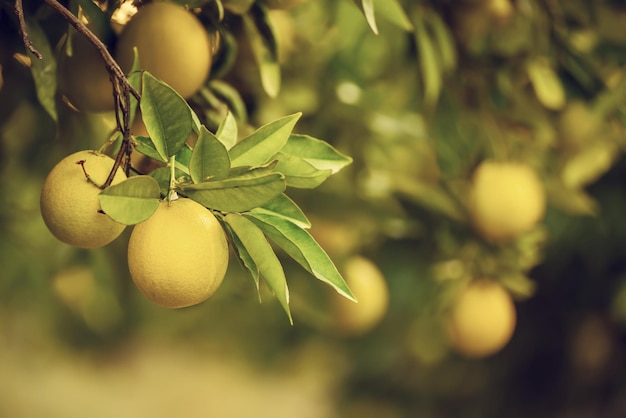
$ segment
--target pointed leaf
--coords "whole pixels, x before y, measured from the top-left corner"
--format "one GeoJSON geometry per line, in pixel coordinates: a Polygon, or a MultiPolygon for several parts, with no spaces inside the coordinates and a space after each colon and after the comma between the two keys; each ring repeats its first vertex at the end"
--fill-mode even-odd
{"type": "Polygon", "coordinates": [[[282,118],[261,127],[232,147],[229,152],[232,166],[258,166],[266,163],[278,152],[285,146],[297,121],[301,117],[302,113],[297,113],[282,118]]]}
{"type": "Polygon", "coordinates": [[[226,221],[237,236],[258,268],[261,275],[275,295],[283,307],[288,316],[291,323],[293,323],[289,307],[289,293],[287,284],[283,269],[281,264],[268,241],[261,230],[252,222],[239,214],[234,213],[230,213],[225,216],[226,221]]]}
{"type": "Polygon", "coordinates": [[[278,58],[278,52],[275,38],[265,10],[257,5],[253,5],[248,14],[243,15],[244,28],[255,59],[259,67],[262,85],[266,93],[273,98],[277,97],[280,89],[281,79],[281,73],[278,58]]]}
{"type": "Polygon", "coordinates": [[[284,191],[286,186],[284,176],[266,168],[259,168],[239,176],[215,181],[211,181],[195,184],[182,184],[177,187],[182,193],[211,209],[227,212],[242,212],[266,204],[284,191]]]}
{"type": "Polygon", "coordinates": [[[394,180],[393,187],[397,193],[423,207],[436,213],[446,216],[451,219],[461,222],[466,222],[466,216],[456,200],[440,186],[418,181],[413,176],[397,176],[394,180]]]}
{"type": "Polygon", "coordinates": [[[90,30],[106,44],[113,38],[114,34],[109,22],[109,19],[106,13],[91,0],[77,0],[82,10],[88,18],[90,30]]]}
{"type": "Polygon", "coordinates": [[[239,260],[242,265],[249,273],[251,277],[259,298],[259,302],[261,302],[261,297],[259,283],[259,271],[258,267],[252,258],[248,251],[239,238],[234,232],[228,223],[225,223],[225,228],[228,232],[239,260]]]}
{"type": "Polygon", "coordinates": [[[228,152],[222,143],[210,132],[203,126],[202,126],[189,163],[190,174],[192,179],[195,183],[200,183],[208,179],[221,180],[228,176],[230,168],[230,161],[228,152]]]}
{"type": "MultiPolygon", "coordinates": [[[[170,167],[160,167],[150,172],[148,176],[155,179],[158,183],[162,194],[167,195],[169,189],[170,183],[170,167]]],[[[187,174],[176,166],[175,175],[176,181],[181,182],[186,182],[190,180],[187,174]]]]}
{"type": "Polygon", "coordinates": [[[307,217],[293,200],[283,193],[279,195],[265,205],[252,209],[252,212],[270,215],[283,218],[297,225],[302,228],[310,228],[311,224],[307,217]]]}
{"type": "Polygon", "coordinates": [[[31,71],[35,85],[37,98],[42,106],[54,121],[57,121],[57,113],[55,97],[57,86],[57,68],[55,56],[50,46],[48,39],[38,23],[27,15],[25,17],[29,37],[34,46],[42,56],[42,60],[35,57],[31,52],[27,50],[28,57],[31,59],[31,71]]]}
{"type": "Polygon", "coordinates": [[[375,17],[374,6],[374,0],[354,0],[363,13],[369,26],[374,34],[378,34],[379,33],[375,17]]]}
{"type": "Polygon", "coordinates": [[[275,170],[285,175],[286,184],[291,187],[312,189],[318,186],[328,178],[332,174],[331,170],[319,170],[306,161],[301,158],[279,152],[275,157],[278,161],[275,170]]]}
{"type": "Polygon", "coordinates": [[[189,175],[189,167],[191,159],[192,153],[192,149],[186,144],[175,154],[175,168],[188,175],[189,175]]]}
{"type": "Polygon", "coordinates": [[[408,31],[413,31],[413,25],[400,4],[397,0],[374,0],[375,6],[376,14],[383,17],[397,26],[408,31]]]}
{"type": "Polygon", "coordinates": [[[551,110],[558,110],[563,108],[566,103],[566,94],[560,79],[556,72],[546,58],[538,57],[528,62],[526,66],[527,74],[533,86],[537,98],[542,105],[551,110]]]}
{"type": "Polygon", "coordinates": [[[156,149],[155,145],[149,137],[140,136],[136,136],[134,139],[136,143],[135,150],[151,158],[161,162],[166,162],[156,149]]]}
{"type": "MultiPolygon", "coordinates": [[[[130,71],[127,76],[127,79],[129,83],[137,92],[141,92],[142,76],[140,69],[140,66],[137,48],[133,49],[134,54],[134,58],[132,67],[130,71]]],[[[139,101],[132,95],[130,95],[130,116],[129,120],[134,121],[137,116],[138,111],[139,107],[139,101]]]]}
{"type": "Polygon", "coordinates": [[[99,195],[100,204],[103,211],[110,217],[117,222],[127,225],[133,225],[148,219],[156,210],[159,204],[160,194],[160,190],[158,182],[150,176],[135,176],[127,179],[102,191],[99,195]]]}
{"type": "Polygon", "coordinates": [[[248,114],[244,100],[242,97],[240,92],[233,86],[222,80],[214,79],[209,82],[208,87],[209,87],[208,91],[202,89],[201,91],[212,96],[216,99],[224,103],[235,118],[237,120],[244,122],[248,119],[248,114]]]}
{"type": "Polygon", "coordinates": [[[144,72],[142,76],[142,98],[140,104],[143,120],[150,137],[162,158],[166,160],[177,153],[190,135],[192,128],[192,118],[185,100],[169,86],[156,78],[148,72],[144,72]]]}
{"type": "Polygon", "coordinates": [[[246,13],[251,7],[255,0],[223,0],[223,4],[224,8],[235,14],[239,14],[242,15],[246,13]]]}
{"type": "Polygon", "coordinates": [[[428,22],[432,31],[434,44],[435,44],[442,70],[447,73],[453,72],[457,65],[457,59],[456,42],[448,26],[440,16],[439,14],[432,10],[428,9],[428,22]]]}
{"type": "Polygon", "coordinates": [[[244,215],[260,228],[264,233],[290,256],[318,279],[332,286],[338,293],[351,300],[356,300],[343,278],[327,254],[307,231],[289,221],[282,218],[260,213],[249,212],[244,215]]]}
{"type": "Polygon", "coordinates": [[[442,75],[439,66],[437,52],[430,36],[425,26],[425,19],[422,13],[416,11],[414,20],[415,30],[415,37],[418,48],[419,60],[422,78],[424,93],[424,102],[429,107],[434,107],[437,102],[443,85],[442,80],[442,75]]]}
{"type": "Polygon", "coordinates": [[[352,158],[341,153],[325,141],[305,135],[292,134],[287,143],[281,150],[282,153],[294,155],[303,159],[319,170],[325,170],[330,169],[334,175],[343,168],[352,163],[352,158]]]}
{"type": "Polygon", "coordinates": [[[535,282],[530,278],[521,274],[516,275],[505,275],[499,279],[499,282],[507,289],[512,293],[519,298],[523,298],[525,299],[531,297],[535,292],[537,287],[535,282]]]}
{"type": "Polygon", "coordinates": [[[236,120],[232,113],[229,111],[226,116],[226,117],[219,126],[216,135],[217,137],[227,149],[231,149],[237,142],[238,136],[238,129],[236,120]]]}

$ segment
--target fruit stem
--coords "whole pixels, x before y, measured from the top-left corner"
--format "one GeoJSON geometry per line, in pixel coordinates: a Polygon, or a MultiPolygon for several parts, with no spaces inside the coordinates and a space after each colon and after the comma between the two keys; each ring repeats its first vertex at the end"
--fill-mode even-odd
{"type": "Polygon", "coordinates": [[[86,160],[80,160],[75,163],[81,166],[82,170],[87,181],[101,189],[104,189],[103,185],[98,184],[97,182],[92,179],[92,178],[87,172],[85,168],[85,164],[86,160]]]}
{"type": "Polygon", "coordinates": [[[177,197],[176,193],[174,189],[175,185],[175,156],[171,156],[168,163],[170,170],[170,179],[168,191],[167,196],[167,200],[168,204],[172,201],[170,200],[175,200],[177,197]]]}

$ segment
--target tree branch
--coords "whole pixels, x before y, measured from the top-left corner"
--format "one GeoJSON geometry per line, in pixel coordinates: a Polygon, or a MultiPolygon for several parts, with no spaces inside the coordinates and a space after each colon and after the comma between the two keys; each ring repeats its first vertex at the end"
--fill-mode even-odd
{"type": "Polygon", "coordinates": [[[16,0],[15,5],[14,11],[17,16],[19,24],[19,28],[24,44],[29,51],[37,58],[41,60],[43,58],[40,52],[35,48],[30,39],[28,35],[27,28],[25,20],[22,0],[16,0]]]}
{"type": "MultiPolygon", "coordinates": [[[[130,130],[130,109],[131,105],[130,94],[140,102],[142,96],[129,82],[125,74],[109,52],[105,44],[96,36],[73,14],[57,0],[43,0],[47,5],[64,18],[68,22],[96,48],[103,59],[111,80],[114,98],[117,125],[123,136],[121,147],[116,157],[111,171],[106,181],[100,187],[104,189],[111,184],[119,167],[124,165],[128,168],[130,155],[132,150],[130,130]],[[122,117],[118,116],[121,111],[122,117]]],[[[35,55],[38,59],[42,59],[42,55],[36,50],[28,36],[22,0],[16,0],[14,10],[19,22],[19,27],[25,47],[35,55]]]]}
{"type": "MultiPolygon", "coordinates": [[[[140,100],[140,95],[128,81],[124,73],[110,54],[107,48],[98,37],[97,37],[72,13],[56,0],[44,0],[44,2],[62,16],[66,20],[80,33],[88,39],[97,49],[105,62],[108,71],[112,74],[114,78],[118,79],[124,88],[124,89],[129,91],[137,100],[140,100]]],[[[21,0],[16,0],[16,2],[21,3],[21,0]]]]}

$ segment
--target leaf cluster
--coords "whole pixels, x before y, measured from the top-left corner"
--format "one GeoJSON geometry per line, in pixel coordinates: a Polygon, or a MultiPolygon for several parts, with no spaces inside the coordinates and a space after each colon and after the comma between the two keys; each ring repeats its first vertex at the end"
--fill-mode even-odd
{"type": "Polygon", "coordinates": [[[105,213],[118,222],[129,225],[141,222],[149,218],[157,208],[161,199],[171,199],[173,194],[192,199],[216,213],[228,232],[234,249],[259,290],[259,277],[263,278],[288,313],[288,289],[282,266],[267,238],[301,265],[315,277],[327,283],[347,298],[354,298],[331,260],[308,232],[310,222],[294,201],[285,194],[287,187],[310,189],[318,186],[331,175],[351,163],[351,158],[344,155],[324,141],[305,135],[294,134],[293,129],[301,114],[286,116],[263,126],[239,140],[237,124],[232,114],[228,114],[215,133],[209,131],[182,97],[148,72],[141,72],[141,77],[130,77],[141,89],[140,114],[149,136],[135,137],[135,151],[167,165],[149,173],[132,176],[120,183],[105,189],[100,195],[101,207],[105,213]]]}

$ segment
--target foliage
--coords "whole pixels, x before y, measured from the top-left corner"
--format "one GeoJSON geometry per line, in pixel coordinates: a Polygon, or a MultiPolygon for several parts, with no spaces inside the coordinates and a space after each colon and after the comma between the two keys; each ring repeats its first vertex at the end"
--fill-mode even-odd
{"type": "MultiPolygon", "coordinates": [[[[624,66],[623,7],[616,1],[470,0],[454,1],[317,0],[301,1],[239,0],[179,0],[190,6],[220,44],[208,79],[200,91],[186,101],[146,72],[132,80],[144,95],[139,108],[149,134],[134,136],[135,150],[161,165],[99,195],[104,212],[130,225],[148,217],[160,198],[176,193],[193,198],[216,212],[259,296],[266,295],[262,279],[300,326],[287,331],[273,317],[237,319],[239,311],[253,312],[233,281],[227,280],[222,298],[194,312],[215,313],[234,323],[222,332],[251,347],[247,355],[274,358],[289,347],[319,338],[346,354],[345,410],[359,417],[373,401],[384,410],[378,415],[442,415],[509,416],[572,412],[562,399],[578,399],[581,388],[624,383],[611,366],[622,360],[624,271],[620,256],[626,237],[623,226],[624,66]],[[549,202],[545,217],[531,229],[500,243],[487,239],[476,226],[470,208],[471,178],[483,161],[523,164],[538,174],[549,202]],[[444,322],[462,289],[479,277],[497,282],[515,298],[519,321],[510,344],[486,362],[467,362],[450,353],[444,322]],[[340,276],[348,258],[364,254],[378,264],[389,284],[388,314],[369,334],[348,341],[323,336],[333,321],[328,308],[329,296],[301,275],[311,275],[349,296],[340,276]],[[592,365],[586,363],[582,341],[606,341],[610,348],[592,365]],[[548,400],[538,382],[557,389],[548,400]],[[590,322],[601,336],[585,339],[590,322]],[[542,367],[542,358],[559,366],[542,367]],[[277,4],[292,6],[282,10],[272,8],[277,4]]],[[[0,1],[0,61],[6,81],[0,91],[0,126],[4,180],[0,183],[15,200],[0,211],[2,222],[37,199],[21,190],[36,189],[45,167],[79,145],[85,149],[107,144],[109,153],[118,150],[122,140],[100,116],[75,113],[56,94],[54,68],[44,66],[24,49],[9,11],[12,1],[0,1]],[[52,143],[49,132],[56,130],[68,143],[52,143]],[[8,172],[19,184],[6,180],[8,172]]],[[[41,236],[41,227],[23,220],[6,234],[18,245],[0,244],[7,270],[0,288],[7,294],[47,288],[43,279],[81,257],[97,257],[61,250],[41,236]],[[33,252],[66,251],[64,257],[21,268],[5,261],[24,259],[16,249],[35,241],[33,252]],[[29,231],[20,247],[17,228],[29,231]],[[19,286],[17,277],[33,277],[19,286]]],[[[37,2],[25,2],[31,39],[43,56],[50,56],[68,26],[37,2]]],[[[111,337],[125,327],[136,327],[132,301],[125,296],[123,268],[120,281],[101,280],[99,292],[111,295],[110,312],[118,312],[118,325],[83,325],[86,331],[111,337]]],[[[98,26],[112,18],[117,2],[102,2],[102,9],[85,0],[68,2],[75,13],[79,6],[98,26]]],[[[213,331],[220,326],[195,319],[187,328],[213,331]]],[[[112,246],[111,261],[124,252],[112,246]]]]}

